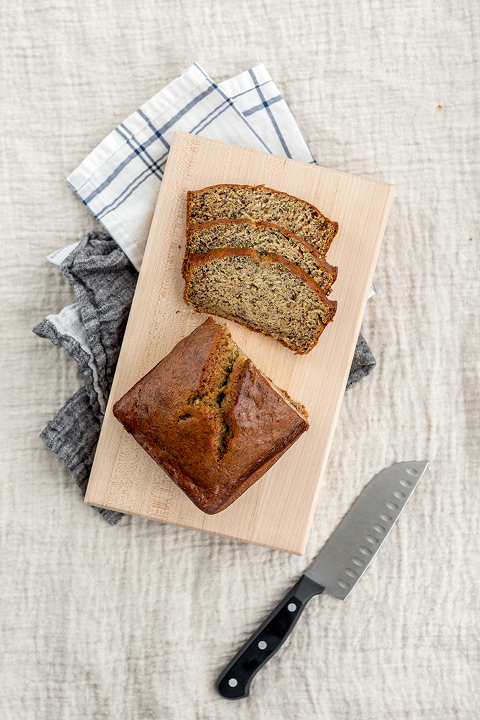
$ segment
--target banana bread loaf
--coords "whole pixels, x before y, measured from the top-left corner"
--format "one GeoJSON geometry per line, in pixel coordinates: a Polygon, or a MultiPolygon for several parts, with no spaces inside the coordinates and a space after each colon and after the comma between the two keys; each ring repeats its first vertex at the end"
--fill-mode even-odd
{"type": "Polygon", "coordinates": [[[218,219],[200,225],[188,227],[186,233],[186,252],[182,272],[184,277],[189,254],[205,254],[213,249],[222,248],[236,248],[251,247],[260,255],[264,255],[270,252],[277,253],[299,267],[312,277],[325,294],[329,294],[332,285],[336,278],[338,268],[330,266],[311,245],[301,238],[285,230],[270,222],[254,221],[246,219],[218,219]]]}
{"type": "Polygon", "coordinates": [[[289,348],[301,354],[309,353],[316,344],[326,325],[332,320],[336,310],[336,302],[328,299],[312,278],[294,264],[277,254],[271,252],[261,258],[252,248],[224,248],[211,251],[204,255],[190,254],[186,270],[184,300],[197,311],[216,315],[241,323],[254,330],[273,337],[289,348]]]}
{"type": "Polygon", "coordinates": [[[223,218],[234,219],[246,218],[257,221],[269,221],[299,236],[312,245],[324,257],[338,229],[338,224],[325,217],[319,210],[309,203],[290,195],[263,186],[229,185],[218,185],[194,191],[189,191],[187,195],[187,226],[202,224],[211,220],[223,218]]]}
{"type": "Polygon", "coordinates": [[[227,332],[210,317],[175,346],[171,352],[114,404],[113,413],[144,450],[154,459],[197,507],[207,514],[214,514],[226,508],[266,472],[308,427],[306,409],[273,385],[238,348],[227,332]]]}

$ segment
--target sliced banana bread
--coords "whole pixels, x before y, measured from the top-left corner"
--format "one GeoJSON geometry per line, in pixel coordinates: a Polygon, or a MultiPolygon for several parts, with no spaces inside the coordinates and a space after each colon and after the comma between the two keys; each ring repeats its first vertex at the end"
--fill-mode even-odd
{"type": "Polygon", "coordinates": [[[336,302],[329,300],[312,278],[294,264],[274,252],[261,257],[251,248],[224,248],[211,251],[204,255],[190,254],[186,270],[185,302],[197,311],[212,314],[236,321],[254,330],[273,337],[289,348],[301,354],[308,353],[316,344],[326,325],[332,320],[336,310],[336,302]]]}
{"type": "Polygon", "coordinates": [[[229,185],[218,185],[195,191],[189,191],[187,195],[187,225],[195,225],[222,218],[235,219],[246,218],[257,221],[269,221],[299,236],[312,245],[324,257],[338,229],[338,224],[325,217],[319,210],[309,203],[290,195],[263,186],[229,185]]]}
{"type": "Polygon", "coordinates": [[[114,404],[113,413],[138,443],[183,491],[197,507],[207,514],[214,514],[226,508],[266,472],[308,427],[307,413],[302,404],[293,402],[286,393],[276,388],[239,349],[225,330],[210,318],[175,346],[171,352],[114,404]]]}
{"type": "Polygon", "coordinates": [[[252,248],[260,255],[264,255],[270,252],[277,253],[298,266],[314,279],[324,293],[328,294],[337,275],[337,268],[330,266],[311,245],[301,238],[269,222],[256,222],[246,219],[231,220],[225,219],[220,219],[187,228],[186,252],[182,272],[184,277],[189,253],[205,254],[212,250],[220,248],[239,248],[248,247],[252,248]]]}

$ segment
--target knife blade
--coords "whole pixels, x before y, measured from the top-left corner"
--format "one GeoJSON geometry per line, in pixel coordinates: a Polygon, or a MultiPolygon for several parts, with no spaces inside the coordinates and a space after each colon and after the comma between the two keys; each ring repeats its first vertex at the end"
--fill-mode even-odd
{"type": "Polygon", "coordinates": [[[345,600],[373,559],[400,515],[428,466],[428,461],[411,461],[396,464],[384,469],[369,482],[306,571],[264,622],[245,644],[217,679],[217,690],[224,697],[230,699],[240,699],[248,696],[252,679],[281,646],[290,634],[309,600],[316,595],[326,593],[336,598],[345,600]]]}

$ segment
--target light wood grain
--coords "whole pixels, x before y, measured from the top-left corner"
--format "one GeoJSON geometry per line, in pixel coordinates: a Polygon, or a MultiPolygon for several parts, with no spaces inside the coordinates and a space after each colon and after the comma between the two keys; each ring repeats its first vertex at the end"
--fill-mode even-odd
{"type": "Polygon", "coordinates": [[[304,552],[369,291],[393,194],[391,185],[182,133],[175,133],[152,224],[87,491],[85,503],[300,554],[304,552]],[[206,318],[183,304],[184,283],[180,273],[185,243],[186,191],[220,183],[263,184],[309,201],[340,226],[328,255],[328,261],[340,269],[330,297],[339,303],[335,319],[324,331],[315,350],[301,357],[272,340],[232,322],[223,321],[235,341],[269,378],[306,406],[311,427],[262,479],[225,511],[210,517],[199,511],[125,431],[112,415],[112,404],[176,345],[206,318]]]}

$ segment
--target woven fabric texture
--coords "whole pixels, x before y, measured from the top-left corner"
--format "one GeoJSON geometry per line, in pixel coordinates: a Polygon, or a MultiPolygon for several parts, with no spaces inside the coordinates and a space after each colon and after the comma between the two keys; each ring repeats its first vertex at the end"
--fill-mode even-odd
{"type": "Polygon", "coordinates": [[[249,3],[192,0],[101,3],[21,1],[2,7],[0,66],[2,88],[0,150],[0,221],[3,255],[0,371],[2,378],[0,520],[0,718],[30,720],[148,720],[288,720],[379,720],[477,720],[480,714],[479,460],[479,204],[479,4],[434,0],[392,2],[319,0],[249,3]],[[287,102],[318,164],[395,184],[396,191],[374,278],[378,296],[368,302],[362,330],[377,360],[376,370],[345,394],[305,557],[301,557],[128,516],[113,528],[82,502],[70,472],[38,436],[74,393],[81,404],[88,389],[74,359],[31,331],[43,318],[77,302],[68,280],[43,257],[101,227],[64,180],[119,123],[195,60],[219,83],[263,63],[287,102]],[[407,459],[430,460],[428,471],[384,547],[345,604],[328,596],[312,599],[286,645],[255,678],[249,698],[232,704],[216,694],[215,681],[220,671],[306,568],[368,480],[384,466],[407,459]]]}

